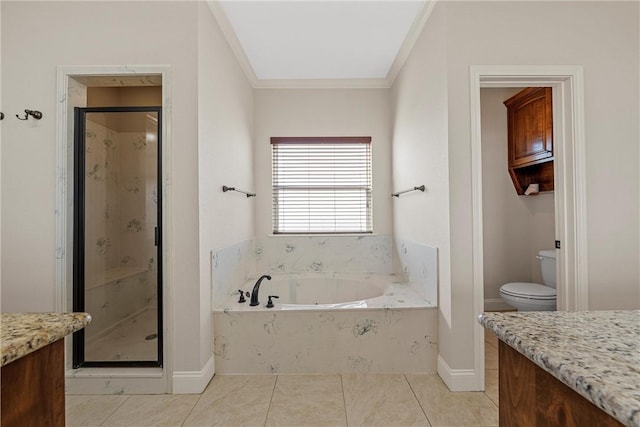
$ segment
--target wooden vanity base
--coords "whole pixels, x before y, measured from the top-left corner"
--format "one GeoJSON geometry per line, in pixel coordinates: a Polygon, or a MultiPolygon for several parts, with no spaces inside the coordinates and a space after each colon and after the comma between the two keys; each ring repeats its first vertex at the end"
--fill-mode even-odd
{"type": "Polygon", "coordinates": [[[503,342],[499,340],[499,426],[504,427],[510,427],[514,426],[523,427],[582,427],[586,426],[613,427],[623,426],[618,421],[539,367],[524,356],[503,342]]]}
{"type": "Polygon", "coordinates": [[[64,427],[65,423],[64,340],[60,339],[38,350],[12,362],[0,368],[0,384],[1,402],[0,425],[4,426],[37,427],[64,427]]]}

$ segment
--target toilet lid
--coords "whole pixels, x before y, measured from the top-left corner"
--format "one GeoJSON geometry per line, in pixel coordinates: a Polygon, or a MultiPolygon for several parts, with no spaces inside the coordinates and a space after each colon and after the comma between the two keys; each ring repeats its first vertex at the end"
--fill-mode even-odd
{"type": "Polygon", "coordinates": [[[523,298],[546,300],[556,299],[556,289],[536,283],[520,282],[514,282],[503,285],[500,290],[505,294],[523,298]]]}

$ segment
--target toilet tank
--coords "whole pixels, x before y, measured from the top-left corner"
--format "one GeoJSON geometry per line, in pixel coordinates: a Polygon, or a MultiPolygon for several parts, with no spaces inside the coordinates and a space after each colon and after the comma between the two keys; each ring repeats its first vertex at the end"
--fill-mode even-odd
{"type": "Polygon", "coordinates": [[[543,283],[547,286],[554,288],[556,288],[556,249],[550,249],[548,250],[540,250],[537,257],[540,261],[541,273],[542,273],[543,283]]]}

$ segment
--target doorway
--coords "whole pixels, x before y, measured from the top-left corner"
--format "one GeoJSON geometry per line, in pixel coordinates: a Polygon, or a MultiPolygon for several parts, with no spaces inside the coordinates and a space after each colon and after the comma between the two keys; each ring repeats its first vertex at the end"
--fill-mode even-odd
{"type": "MultiPolygon", "coordinates": [[[[506,283],[517,282],[530,282],[544,284],[537,256],[540,250],[553,250],[556,238],[553,182],[555,173],[550,176],[551,185],[544,186],[530,195],[523,195],[521,182],[515,182],[508,169],[508,111],[504,102],[527,88],[521,87],[512,88],[481,88],[481,108],[483,233],[486,237],[483,242],[484,300],[484,311],[514,310],[500,298],[500,287],[506,283]]],[[[540,175],[526,175],[537,182],[548,177],[540,175]]],[[[544,166],[550,165],[553,170],[554,160],[545,159],[544,166]]],[[[533,166],[525,167],[521,170],[533,169],[543,164],[538,162],[533,166]]],[[[542,145],[542,138],[536,140],[542,145]]]]}
{"type": "MultiPolygon", "coordinates": [[[[555,213],[555,231],[561,247],[557,255],[557,310],[579,310],[588,308],[586,229],[586,172],[584,129],[584,104],[583,71],[581,66],[472,66],[470,70],[470,112],[471,134],[473,230],[473,313],[474,319],[484,311],[483,216],[481,111],[480,88],[551,87],[553,102],[555,185],[554,197],[555,213]]],[[[476,321],[474,325],[474,374],[477,390],[485,389],[484,367],[485,335],[484,328],[476,321]]]]}
{"type": "Polygon", "coordinates": [[[73,336],[73,367],[134,366],[162,366],[162,208],[161,186],[162,166],[162,107],[76,107],[74,113],[74,173],[73,310],[91,312],[92,320],[89,326],[73,336]]]}

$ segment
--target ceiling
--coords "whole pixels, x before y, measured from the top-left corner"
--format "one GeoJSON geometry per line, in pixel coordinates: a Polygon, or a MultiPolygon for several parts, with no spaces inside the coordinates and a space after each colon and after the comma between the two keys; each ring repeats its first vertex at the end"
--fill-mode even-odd
{"type": "Polygon", "coordinates": [[[214,13],[251,80],[255,82],[291,80],[343,80],[364,79],[386,81],[403,53],[417,36],[416,28],[421,29],[420,23],[430,2],[411,0],[382,1],[378,0],[278,1],[267,0],[257,1],[226,0],[218,2],[214,13]]]}

